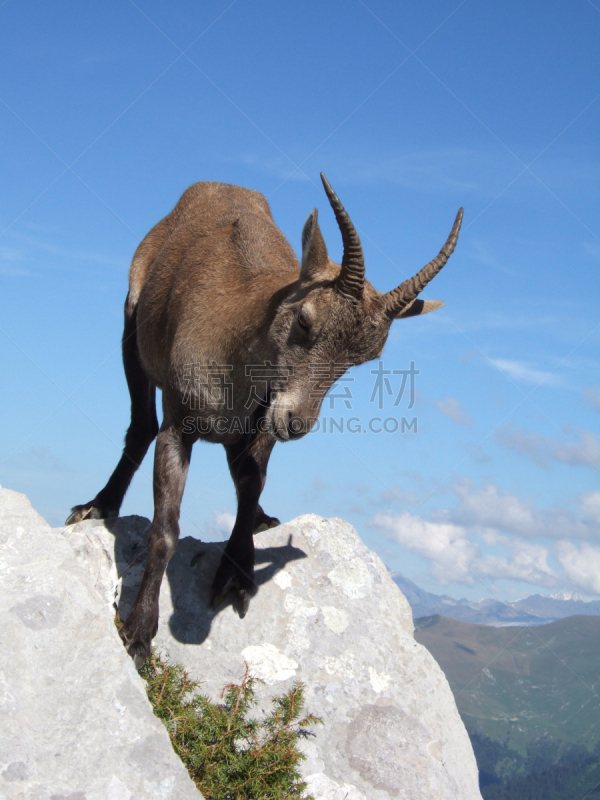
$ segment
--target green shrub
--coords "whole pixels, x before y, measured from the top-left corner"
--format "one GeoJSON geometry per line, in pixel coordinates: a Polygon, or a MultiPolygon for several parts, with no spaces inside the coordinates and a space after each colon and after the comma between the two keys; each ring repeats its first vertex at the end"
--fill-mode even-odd
{"type": "Polygon", "coordinates": [[[272,711],[262,719],[248,719],[248,711],[256,703],[254,687],[258,681],[246,672],[240,685],[230,684],[222,692],[223,703],[216,704],[194,691],[200,684],[192,682],[182,666],[165,662],[154,652],[139,671],[147,683],[147,692],[155,714],[166,726],[174,749],[187,768],[192,779],[207,800],[284,800],[303,797],[306,785],[302,780],[297,767],[304,757],[297,747],[298,740],[313,735],[307,727],[320,723],[320,719],[312,715],[303,716],[303,684],[297,683],[286,695],[272,699],[272,711]]]}

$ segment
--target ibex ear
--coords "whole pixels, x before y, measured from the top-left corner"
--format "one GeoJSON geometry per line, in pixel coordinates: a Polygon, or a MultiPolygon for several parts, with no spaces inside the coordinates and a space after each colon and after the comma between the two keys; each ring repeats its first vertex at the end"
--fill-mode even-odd
{"type": "Polygon", "coordinates": [[[438,309],[445,304],[441,301],[425,301],[417,299],[400,311],[393,319],[401,319],[413,316],[425,314],[438,309]]]}
{"type": "Polygon", "coordinates": [[[325,270],[328,264],[329,260],[326,246],[318,224],[318,212],[315,208],[309,216],[304,226],[302,234],[302,263],[300,277],[301,282],[314,280],[325,270]]]}

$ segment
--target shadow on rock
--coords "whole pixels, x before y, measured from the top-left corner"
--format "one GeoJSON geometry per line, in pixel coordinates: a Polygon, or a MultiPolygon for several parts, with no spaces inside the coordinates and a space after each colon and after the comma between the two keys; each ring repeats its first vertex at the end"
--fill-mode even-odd
{"type": "MultiPolygon", "coordinates": [[[[172,611],[169,623],[171,633],[176,640],[186,644],[201,644],[209,635],[212,623],[216,616],[233,604],[233,595],[228,595],[215,611],[209,607],[210,588],[226,543],[205,543],[187,536],[179,542],[177,550],[167,569],[166,578],[169,582],[172,605],[172,611]]],[[[147,553],[147,537],[150,524],[147,519],[140,517],[105,519],[106,528],[115,536],[115,561],[122,584],[118,605],[118,611],[121,618],[125,620],[141,584],[147,553]]],[[[259,590],[252,603],[260,602],[260,587],[268,582],[291,561],[306,558],[307,554],[301,549],[293,545],[291,535],[287,544],[279,547],[260,548],[260,533],[255,538],[255,581],[259,590]]],[[[161,615],[165,614],[164,591],[161,603],[161,615]]]]}

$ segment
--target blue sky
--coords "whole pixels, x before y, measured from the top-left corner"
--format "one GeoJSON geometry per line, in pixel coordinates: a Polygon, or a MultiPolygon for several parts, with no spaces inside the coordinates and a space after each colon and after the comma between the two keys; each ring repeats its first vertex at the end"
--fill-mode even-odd
{"type": "MultiPolygon", "coordinates": [[[[600,69],[600,7],[591,2],[358,2],[108,2],[101,4],[9,0],[0,6],[0,152],[4,190],[0,197],[1,360],[2,364],[0,483],[25,494],[53,526],[62,524],[71,505],[92,499],[117,463],[130,409],[119,353],[128,264],[138,242],[195,180],[218,180],[258,189],[268,197],[275,219],[298,253],[302,226],[313,207],[320,209],[320,221],[332,258],[341,258],[341,239],[317,176],[323,170],[339,194],[362,236],[369,279],[382,291],[395,287],[437,253],[461,204],[466,216],[457,252],[423,297],[445,300],[445,308],[424,318],[395,322],[382,360],[387,369],[417,368],[415,408],[386,396],[383,410],[370,401],[377,364],[363,365],[351,373],[352,410],[324,403],[323,415],[336,417],[418,419],[418,433],[317,433],[274,450],[263,506],[283,520],[308,512],[349,519],[389,566],[431,590],[458,596],[512,598],[537,591],[569,590],[600,595],[600,391],[598,310],[600,253],[600,69]]],[[[222,447],[196,444],[182,508],[182,531],[205,538],[226,537],[235,503],[222,447]]],[[[152,515],[150,452],[127,496],[121,513],[152,515]]]]}

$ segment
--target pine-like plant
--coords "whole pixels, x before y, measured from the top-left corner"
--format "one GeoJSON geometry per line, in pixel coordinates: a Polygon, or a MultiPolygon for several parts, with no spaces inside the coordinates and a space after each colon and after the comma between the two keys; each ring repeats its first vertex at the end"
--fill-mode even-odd
{"type": "Polygon", "coordinates": [[[256,702],[254,687],[259,681],[249,675],[248,666],[240,684],[229,684],[222,692],[222,703],[215,703],[195,691],[200,684],[191,681],[183,666],[166,662],[154,650],[151,658],[147,659],[139,672],[147,683],[147,692],[155,714],[166,726],[174,749],[187,768],[192,779],[207,800],[284,800],[304,797],[305,785],[297,768],[304,757],[298,747],[298,739],[314,735],[307,727],[321,723],[320,719],[310,714],[303,716],[303,684],[295,684],[287,694],[273,699],[271,712],[261,720],[248,718],[249,711],[256,702]]]}

